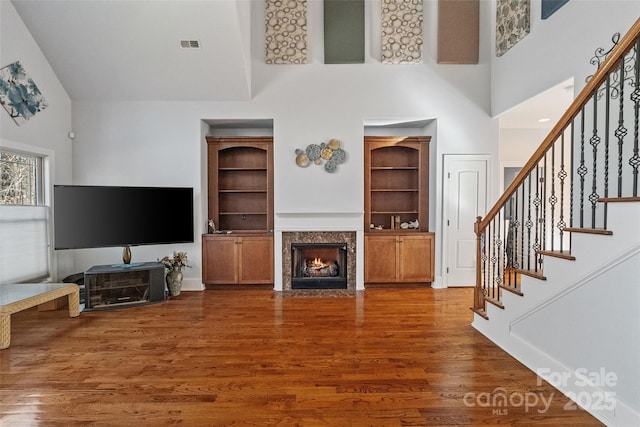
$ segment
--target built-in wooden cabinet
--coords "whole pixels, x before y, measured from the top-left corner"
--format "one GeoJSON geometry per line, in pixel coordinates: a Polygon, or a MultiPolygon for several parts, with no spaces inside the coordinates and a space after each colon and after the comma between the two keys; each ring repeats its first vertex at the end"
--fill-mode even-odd
{"type": "Polygon", "coordinates": [[[429,145],[430,137],[378,137],[370,136],[365,138],[365,156],[364,160],[365,172],[365,230],[371,230],[371,225],[380,227],[384,230],[392,230],[391,216],[399,216],[400,223],[418,220],[419,226],[418,231],[428,231],[429,213],[429,145]]]}
{"type": "Polygon", "coordinates": [[[434,234],[429,232],[429,147],[430,137],[381,137],[367,136],[364,143],[365,223],[365,283],[427,283],[434,281],[434,234]]]}
{"type": "Polygon", "coordinates": [[[206,285],[273,284],[273,137],[207,137],[208,159],[208,218],[214,222],[217,233],[205,234],[202,239],[203,281],[206,285]]]}
{"type": "Polygon", "coordinates": [[[365,264],[365,283],[415,283],[432,282],[434,278],[434,237],[433,233],[408,233],[404,234],[369,234],[365,235],[365,246],[364,250],[365,264]]]}
{"type": "Polygon", "coordinates": [[[274,283],[273,268],[273,235],[235,235],[231,234],[224,235],[208,234],[202,237],[203,257],[203,281],[205,285],[227,285],[270,284],[274,283]]]}
{"type": "Polygon", "coordinates": [[[270,232],[273,228],[273,154],[271,137],[207,137],[208,149],[208,218],[214,221],[217,229],[222,230],[270,232]]]}

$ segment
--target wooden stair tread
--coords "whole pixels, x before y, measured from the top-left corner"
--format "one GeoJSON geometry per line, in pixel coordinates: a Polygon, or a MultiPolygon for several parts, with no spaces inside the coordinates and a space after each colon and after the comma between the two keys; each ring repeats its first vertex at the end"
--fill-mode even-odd
{"type": "Polygon", "coordinates": [[[559,258],[572,261],[577,259],[573,256],[568,252],[543,250],[540,250],[536,253],[543,255],[559,258]]]}
{"type": "Polygon", "coordinates": [[[489,320],[489,318],[485,310],[481,309],[475,309],[472,307],[470,307],[471,311],[472,311],[476,314],[477,314],[486,320],[489,320]]]}
{"type": "Polygon", "coordinates": [[[582,228],[572,227],[568,227],[563,229],[563,231],[569,232],[584,233],[588,234],[607,235],[613,235],[612,231],[604,229],[598,228],[582,228]]]}
{"type": "Polygon", "coordinates": [[[504,306],[501,301],[491,297],[484,297],[485,300],[490,303],[494,305],[499,308],[504,309],[504,306]]]}
{"type": "Polygon", "coordinates": [[[524,275],[542,280],[547,280],[545,276],[540,272],[532,270],[520,269],[517,270],[517,272],[523,275],[524,275]]]}
{"type": "Polygon", "coordinates": [[[600,198],[599,197],[598,202],[606,203],[627,202],[640,202],[640,197],[621,197],[615,198],[609,197],[607,198],[600,198]]]}
{"type": "Polygon", "coordinates": [[[524,296],[524,295],[520,289],[516,287],[513,287],[505,285],[499,285],[499,288],[503,289],[510,292],[520,296],[524,296]]]}

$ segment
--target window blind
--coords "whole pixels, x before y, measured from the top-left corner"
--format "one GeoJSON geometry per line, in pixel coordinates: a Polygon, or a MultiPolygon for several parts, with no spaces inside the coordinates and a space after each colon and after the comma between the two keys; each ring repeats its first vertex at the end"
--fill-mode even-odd
{"type": "Polygon", "coordinates": [[[0,205],[0,284],[36,281],[49,277],[49,258],[48,222],[49,208],[45,206],[30,206],[0,205]]]}

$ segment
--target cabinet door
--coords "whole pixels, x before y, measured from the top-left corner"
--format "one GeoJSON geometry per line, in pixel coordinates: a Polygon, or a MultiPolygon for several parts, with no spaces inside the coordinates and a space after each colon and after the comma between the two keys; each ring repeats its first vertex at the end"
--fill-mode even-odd
{"type": "Polygon", "coordinates": [[[240,239],[239,284],[271,284],[274,282],[273,277],[273,266],[274,262],[273,249],[273,238],[269,237],[245,237],[240,239]]]}
{"type": "Polygon", "coordinates": [[[397,271],[398,264],[397,251],[397,240],[396,236],[365,236],[365,248],[364,257],[365,266],[364,281],[371,283],[392,283],[397,281],[398,276],[397,271]]]}
{"type": "Polygon", "coordinates": [[[234,237],[217,237],[203,239],[203,251],[204,255],[203,264],[203,282],[206,284],[233,284],[238,283],[238,239],[234,237]]]}
{"type": "Polygon", "coordinates": [[[399,236],[399,282],[433,282],[433,248],[434,240],[432,235],[425,236],[399,236]]]}

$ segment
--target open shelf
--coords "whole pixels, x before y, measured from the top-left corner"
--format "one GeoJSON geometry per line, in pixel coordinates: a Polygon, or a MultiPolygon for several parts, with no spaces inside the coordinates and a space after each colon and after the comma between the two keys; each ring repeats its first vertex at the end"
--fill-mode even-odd
{"type": "Polygon", "coordinates": [[[208,149],[208,218],[213,220],[220,233],[202,234],[202,244],[203,282],[206,286],[257,285],[273,284],[273,236],[274,220],[273,197],[273,137],[207,137],[208,149]]]}
{"type": "Polygon", "coordinates": [[[249,172],[253,171],[258,172],[266,172],[269,170],[266,168],[257,168],[251,167],[241,168],[237,167],[235,168],[219,168],[218,171],[219,173],[223,172],[227,172],[231,173],[236,172],[249,172]]]}
{"type": "MultiPolygon", "coordinates": [[[[236,144],[222,148],[218,156],[218,170],[267,170],[267,160],[264,149],[250,145],[243,145],[241,141],[240,144],[236,144]]],[[[219,140],[224,140],[224,138],[219,138],[219,140]]]]}
{"type": "Polygon", "coordinates": [[[418,220],[420,229],[412,231],[428,231],[428,181],[429,145],[430,137],[365,137],[365,230],[371,230],[371,224],[387,230],[391,229],[391,216],[400,216],[400,223],[418,220]]]}
{"type": "Polygon", "coordinates": [[[273,208],[272,137],[207,137],[208,147],[208,179],[209,190],[208,194],[209,212],[208,217],[214,221],[218,229],[227,230],[273,230],[273,208]]]}

